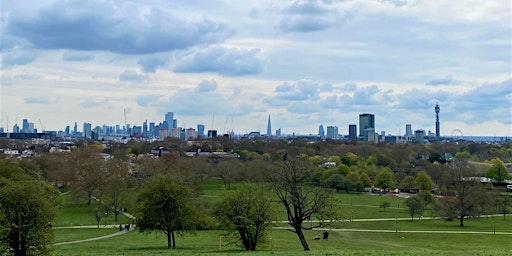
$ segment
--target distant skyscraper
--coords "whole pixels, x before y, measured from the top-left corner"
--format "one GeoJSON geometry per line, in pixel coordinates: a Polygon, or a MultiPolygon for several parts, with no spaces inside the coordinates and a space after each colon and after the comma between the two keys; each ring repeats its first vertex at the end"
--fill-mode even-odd
{"type": "Polygon", "coordinates": [[[271,120],[270,115],[268,116],[267,131],[267,136],[272,136],[271,120]]]}
{"type": "Polygon", "coordinates": [[[436,119],[436,137],[440,138],[440,127],[439,116],[440,108],[437,102],[435,107],[436,119]]]}
{"type": "Polygon", "coordinates": [[[90,139],[92,135],[92,124],[90,123],[84,123],[83,126],[83,132],[84,132],[83,136],[90,139]]]}
{"type": "Polygon", "coordinates": [[[70,126],[69,125],[65,127],[65,134],[68,135],[70,134],[70,126]]]}
{"type": "Polygon", "coordinates": [[[410,137],[414,134],[412,132],[412,128],[411,124],[406,124],[406,132],[405,136],[410,137]]]}
{"type": "Polygon", "coordinates": [[[319,130],[318,135],[322,138],[326,137],[325,136],[325,131],[323,125],[319,125],[319,130]]]}
{"type": "Polygon", "coordinates": [[[351,124],[349,126],[349,140],[356,141],[357,139],[357,125],[351,124]]]}
{"type": "Polygon", "coordinates": [[[374,114],[363,113],[365,114],[359,114],[359,130],[360,136],[364,136],[364,132],[369,128],[371,128],[375,129],[375,118],[374,114]]]}
{"type": "Polygon", "coordinates": [[[201,124],[198,124],[197,127],[197,135],[200,137],[204,137],[205,126],[201,124]]]}
{"type": "Polygon", "coordinates": [[[333,139],[338,139],[338,127],[336,126],[327,126],[327,134],[326,138],[333,139]]]}
{"type": "Polygon", "coordinates": [[[22,132],[26,133],[29,132],[29,123],[27,119],[23,119],[22,124],[22,132]]]}
{"type": "Polygon", "coordinates": [[[142,130],[142,135],[145,137],[149,136],[148,135],[148,128],[147,121],[146,119],[144,123],[143,121],[142,130]]]}
{"type": "Polygon", "coordinates": [[[174,113],[172,112],[168,112],[165,116],[165,121],[167,125],[167,126],[169,133],[173,127],[174,128],[173,126],[174,122],[173,123],[174,117],[174,113]]]}
{"type": "Polygon", "coordinates": [[[13,127],[13,133],[17,133],[21,131],[20,130],[18,124],[14,124],[13,127]]]}
{"type": "Polygon", "coordinates": [[[75,121],[73,132],[73,134],[77,134],[78,132],[78,127],[76,122],[75,121]]]}
{"type": "Polygon", "coordinates": [[[279,137],[281,136],[281,128],[280,128],[276,130],[276,136],[279,137]]]}

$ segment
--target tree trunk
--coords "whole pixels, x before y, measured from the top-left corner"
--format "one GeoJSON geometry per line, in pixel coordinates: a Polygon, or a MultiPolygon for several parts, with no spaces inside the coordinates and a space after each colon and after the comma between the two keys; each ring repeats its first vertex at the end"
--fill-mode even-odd
{"type": "Polygon", "coordinates": [[[308,244],[305,238],[301,227],[297,227],[296,226],[295,231],[305,251],[309,251],[310,249],[308,244]]]}
{"type": "Polygon", "coordinates": [[[171,237],[171,232],[167,232],[167,239],[168,249],[171,248],[172,244],[171,237]]]}
{"type": "Polygon", "coordinates": [[[175,240],[175,236],[174,232],[171,232],[172,236],[172,247],[175,248],[176,246],[175,240]]]}
{"type": "Polygon", "coordinates": [[[458,219],[460,219],[460,226],[463,227],[464,225],[464,216],[462,216],[458,219]]]}

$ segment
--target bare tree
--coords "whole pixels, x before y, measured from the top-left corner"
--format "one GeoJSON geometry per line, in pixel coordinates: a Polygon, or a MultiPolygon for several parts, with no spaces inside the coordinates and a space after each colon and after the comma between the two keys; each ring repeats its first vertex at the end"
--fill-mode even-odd
{"type": "Polygon", "coordinates": [[[332,207],[333,203],[332,198],[334,191],[322,188],[314,187],[309,184],[309,180],[313,171],[313,166],[307,160],[296,158],[277,163],[277,167],[270,176],[271,183],[278,198],[285,208],[287,215],[288,224],[293,228],[289,231],[296,233],[305,251],[310,249],[302,230],[308,230],[322,226],[323,222],[321,220],[318,224],[307,227],[303,225],[305,221],[309,220],[314,216],[320,220],[325,219],[333,216],[332,207]]]}

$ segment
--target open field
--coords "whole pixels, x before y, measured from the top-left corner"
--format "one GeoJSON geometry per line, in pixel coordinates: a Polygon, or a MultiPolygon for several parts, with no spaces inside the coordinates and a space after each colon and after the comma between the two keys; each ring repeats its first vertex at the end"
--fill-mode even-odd
{"type": "MultiPolygon", "coordinates": [[[[258,245],[256,252],[246,253],[238,243],[228,243],[229,238],[224,231],[199,231],[194,235],[189,234],[176,237],[177,249],[166,249],[166,237],[161,233],[142,234],[137,230],[106,239],[66,245],[54,246],[54,255],[161,255],[170,253],[174,255],[238,255],[243,253],[253,255],[411,255],[512,255],[512,216],[483,217],[465,220],[465,227],[458,227],[458,220],[448,221],[437,219],[428,219],[429,211],[424,214],[424,219],[410,221],[404,202],[405,198],[341,192],[335,195],[345,219],[328,227],[330,235],[328,241],[312,239],[316,235],[321,236],[322,230],[313,230],[304,232],[311,247],[311,252],[304,252],[295,234],[283,229],[288,226],[284,223],[276,224],[274,228],[269,230],[263,244],[258,245]],[[385,210],[378,207],[383,200],[391,203],[390,207],[385,210]]],[[[73,202],[65,197],[65,203],[61,210],[61,216],[55,226],[96,225],[91,207],[73,202]]],[[[99,237],[117,232],[117,228],[89,228],[73,229],[55,229],[55,242],[75,241],[95,237],[99,237]]],[[[211,204],[218,200],[224,188],[221,180],[215,180],[205,184],[201,199],[211,204]]],[[[108,226],[132,221],[120,215],[120,222],[113,223],[113,215],[107,217],[108,226]]],[[[284,213],[280,205],[276,203],[276,210],[280,211],[276,220],[284,221],[284,213]]],[[[231,187],[243,186],[243,183],[233,183],[231,187]]],[[[103,218],[100,226],[104,225],[103,218]]]]}
{"type": "MultiPolygon", "coordinates": [[[[266,243],[259,246],[257,251],[248,254],[256,255],[377,255],[510,255],[512,251],[511,239],[512,235],[455,234],[409,233],[340,232],[331,231],[329,241],[313,240],[315,234],[321,235],[321,231],[306,231],[312,251],[308,252],[303,252],[297,238],[293,233],[283,230],[272,230],[267,238],[266,243]]],[[[143,234],[136,232],[132,232],[108,239],[78,244],[56,246],[54,255],[158,255],[171,253],[175,255],[235,255],[244,252],[234,245],[227,245],[223,242],[219,249],[222,233],[221,231],[203,231],[196,234],[177,238],[177,249],[166,249],[166,237],[159,233],[143,234]]]]}

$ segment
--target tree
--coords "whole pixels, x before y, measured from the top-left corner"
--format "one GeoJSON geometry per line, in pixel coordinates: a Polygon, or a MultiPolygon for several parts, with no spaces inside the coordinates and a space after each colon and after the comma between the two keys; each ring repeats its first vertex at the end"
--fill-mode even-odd
{"type": "Polygon", "coordinates": [[[475,171],[466,162],[457,160],[457,164],[453,169],[447,172],[447,178],[448,182],[447,187],[447,196],[436,202],[435,207],[435,211],[436,211],[445,217],[450,220],[455,218],[459,220],[459,225],[464,227],[464,219],[469,216],[476,217],[480,216],[490,205],[491,201],[490,192],[478,179],[473,178],[475,171]]]}
{"type": "Polygon", "coordinates": [[[92,147],[90,148],[84,148],[73,150],[67,159],[68,169],[74,176],[70,181],[72,184],[75,192],[82,194],[85,193],[87,197],[87,205],[90,205],[93,198],[94,194],[99,192],[104,186],[104,182],[106,177],[106,173],[102,168],[102,160],[97,149],[92,147]]]}
{"type": "Polygon", "coordinates": [[[10,248],[15,255],[46,255],[50,253],[50,249],[48,246],[53,241],[53,232],[50,225],[55,219],[57,212],[57,207],[61,204],[61,200],[58,190],[42,180],[31,171],[27,171],[23,164],[19,163],[15,164],[3,161],[0,164],[0,251],[3,248],[10,248]]]}
{"type": "Polygon", "coordinates": [[[486,177],[488,178],[495,179],[498,183],[502,183],[504,180],[512,178],[508,173],[508,172],[503,162],[499,159],[494,158],[490,162],[492,163],[492,167],[489,168],[486,172],[486,177]]]}
{"type": "Polygon", "coordinates": [[[409,176],[404,177],[400,183],[400,188],[405,191],[409,191],[416,190],[417,188],[415,181],[415,179],[413,176],[409,176]]]}
{"type": "Polygon", "coordinates": [[[415,196],[410,197],[405,200],[405,204],[408,208],[409,212],[410,217],[411,215],[411,220],[415,219],[414,218],[414,215],[419,214],[417,215],[421,216],[425,208],[425,204],[423,200],[419,195],[415,195],[415,196]]]}
{"type": "Polygon", "coordinates": [[[108,175],[105,181],[104,194],[103,203],[110,207],[114,210],[114,221],[117,221],[121,206],[125,201],[127,197],[128,188],[127,181],[128,172],[128,168],[126,163],[120,160],[116,159],[109,159],[107,163],[108,175]]]}
{"type": "Polygon", "coordinates": [[[288,224],[292,227],[292,232],[296,233],[304,250],[310,250],[309,246],[303,233],[303,230],[309,230],[313,228],[317,228],[322,226],[322,222],[308,228],[303,226],[305,221],[311,219],[314,215],[319,219],[334,217],[331,206],[334,205],[333,198],[334,190],[312,187],[308,182],[313,170],[312,165],[306,160],[298,158],[291,158],[279,163],[270,177],[273,188],[279,200],[285,208],[287,215],[288,224]]]}
{"type": "Polygon", "coordinates": [[[175,234],[182,234],[185,232],[193,232],[196,228],[200,215],[196,197],[187,184],[169,176],[157,175],[150,180],[139,193],[137,202],[139,203],[141,216],[138,219],[138,227],[141,232],[151,232],[155,230],[162,231],[167,237],[167,248],[176,247],[175,234]]]}
{"type": "Polygon", "coordinates": [[[363,172],[360,176],[360,180],[362,183],[364,187],[371,187],[372,185],[372,183],[367,173],[365,172],[363,172]]]}
{"type": "Polygon", "coordinates": [[[430,192],[432,190],[433,184],[432,178],[424,171],[419,171],[416,177],[415,182],[415,183],[420,190],[421,191],[426,191],[430,192]]]}
{"type": "Polygon", "coordinates": [[[221,221],[229,227],[229,229],[234,230],[238,233],[239,237],[247,251],[255,251],[258,243],[265,234],[266,228],[271,224],[272,214],[271,210],[272,202],[267,192],[261,186],[250,184],[236,191],[226,191],[221,201],[216,207],[216,214],[221,221]]]}
{"type": "Polygon", "coordinates": [[[510,195],[506,194],[497,194],[495,202],[495,206],[499,213],[503,214],[503,218],[505,219],[507,214],[511,213],[510,209],[512,206],[512,198],[510,195]]]}
{"type": "Polygon", "coordinates": [[[384,209],[385,210],[389,207],[391,203],[388,201],[384,201],[380,203],[379,207],[384,209]]]}
{"type": "Polygon", "coordinates": [[[388,190],[389,188],[393,188],[395,183],[394,178],[393,172],[387,167],[385,167],[381,169],[381,171],[377,174],[376,179],[376,185],[381,188],[385,190],[388,190]]]}

